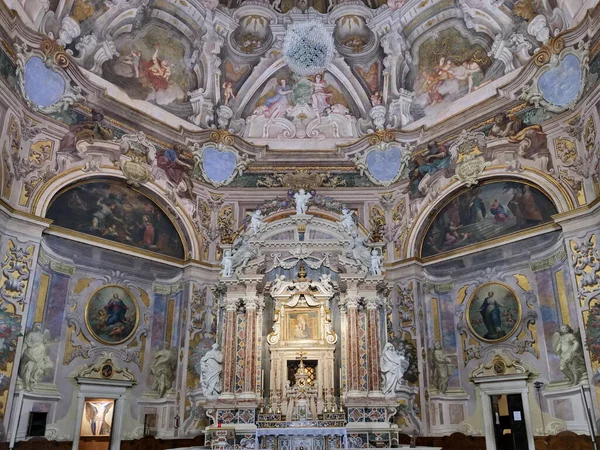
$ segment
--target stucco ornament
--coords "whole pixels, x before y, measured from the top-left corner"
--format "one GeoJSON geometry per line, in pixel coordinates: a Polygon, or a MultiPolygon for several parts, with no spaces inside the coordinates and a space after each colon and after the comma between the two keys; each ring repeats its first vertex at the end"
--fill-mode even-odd
{"type": "Polygon", "coordinates": [[[401,353],[396,350],[392,344],[388,342],[384,346],[381,358],[380,364],[382,376],[382,391],[384,395],[392,395],[396,392],[397,386],[405,384],[403,377],[411,362],[401,353]]]}
{"type": "Polygon", "coordinates": [[[164,397],[171,388],[175,374],[175,370],[177,365],[177,352],[175,348],[156,351],[150,367],[150,372],[154,377],[152,385],[152,388],[157,391],[159,399],[160,398],[164,397]]]}
{"type": "Polygon", "coordinates": [[[449,149],[452,155],[456,165],[455,170],[455,175],[451,178],[467,184],[467,187],[478,184],[478,178],[491,163],[485,160],[483,155],[486,147],[485,136],[482,132],[469,132],[464,129],[460,136],[449,149]]]}
{"type": "Polygon", "coordinates": [[[241,176],[250,162],[250,158],[247,154],[238,152],[234,147],[220,143],[209,142],[200,147],[199,143],[194,145],[194,178],[202,179],[216,187],[225,186],[231,183],[237,176],[241,176]]]}
{"type": "Polygon", "coordinates": [[[24,336],[21,360],[19,367],[19,376],[22,380],[24,389],[28,391],[34,390],[36,384],[42,380],[43,375],[55,366],[48,355],[48,348],[51,343],[51,338],[48,330],[43,330],[40,323],[35,323],[31,331],[24,336]]]}
{"type": "Polygon", "coordinates": [[[20,92],[28,107],[37,112],[48,115],[57,115],[67,110],[71,105],[85,101],[80,87],[72,85],[70,79],[63,69],[68,66],[68,56],[62,51],[49,52],[45,55],[38,51],[33,51],[25,44],[21,45],[15,44],[17,66],[16,71],[17,82],[20,92]]]}
{"type": "Polygon", "coordinates": [[[409,167],[411,160],[411,153],[412,147],[408,144],[402,145],[396,142],[388,142],[382,141],[378,144],[368,148],[364,151],[357,154],[354,160],[354,162],[361,175],[366,175],[374,184],[382,186],[388,186],[394,183],[400,179],[407,176],[409,167]]]}
{"type": "Polygon", "coordinates": [[[332,61],[334,49],[334,43],[332,34],[328,32],[323,24],[315,21],[307,21],[307,22],[291,25],[284,36],[283,49],[284,60],[293,72],[302,76],[306,76],[315,75],[324,71],[332,61]]]}
{"type": "Polygon", "coordinates": [[[582,43],[575,47],[564,48],[564,43],[561,38],[549,39],[547,44],[541,47],[534,58],[535,63],[541,67],[529,85],[525,86],[519,98],[532,104],[537,108],[543,108],[548,111],[558,113],[573,109],[583,94],[586,79],[589,68],[589,43],[582,43]]]}
{"type": "Polygon", "coordinates": [[[214,343],[212,347],[202,358],[199,364],[202,391],[206,398],[211,399],[216,399],[221,392],[222,388],[222,369],[223,354],[218,348],[218,344],[214,343]]]}
{"type": "Polygon", "coordinates": [[[157,150],[153,143],[149,141],[144,132],[140,131],[136,133],[123,135],[118,142],[122,154],[121,159],[114,164],[120,168],[127,179],[127,183],[135,187],[154,179],[149,168],[156,159],[156,154],[157,150]]]}
{"type": "Polygon", "coordinates": [[[0,289],[0,297],[4,300],[22,305],[25,294],[29,281],[34,250],[34,246],[20,247],[13,241],[9,239],[5,257],[1,267],[4,281],[0,289]]]}
{"type": "Polygon", "coordinates": [[[554,352],[560,357],[560,368],[567,378],[570,385],[575,385],[579,384],[581,380],[586,378],[586,368],[582,345],[579,331],[575,332],[569,325],[562,325],[557,333],[556,331],[552,338],[552,344],[554,352]]]}

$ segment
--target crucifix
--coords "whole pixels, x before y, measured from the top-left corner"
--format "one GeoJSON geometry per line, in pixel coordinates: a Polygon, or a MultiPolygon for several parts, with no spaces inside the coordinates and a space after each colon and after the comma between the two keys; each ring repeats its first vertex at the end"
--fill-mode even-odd
{"type": "Polygon", "coordinates": [[[302,348],[301,348],[297,355],[296,359],[300,359],[300,362],[302,365],[303,359],[306,355],[306,351],[305,353],[302,348]]]}

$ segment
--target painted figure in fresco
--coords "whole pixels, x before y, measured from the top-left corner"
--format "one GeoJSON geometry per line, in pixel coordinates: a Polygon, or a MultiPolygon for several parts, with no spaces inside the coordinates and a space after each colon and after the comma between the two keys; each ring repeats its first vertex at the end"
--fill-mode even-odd
{"type": "Polygon", "coordinates": [[[454,75],[457,79],[462,80],[467,80],[468,84],[468,93],[472,92],[479,87],[484,77],[483,71],[478,63],[473,60],[465,61],[462,65],[463,70],[461,74],[455,72],[454,75]]]}
{"type": "Polygon", "coordinates": [[[491,129],[489,133],[489,137],[494,137],[499,138],[513,136],[517,135],[523,128],[523,124],[521,119],[515,115],[508,115],[505,113],[498,113],[494,118],[494,124],[491,129]]]}
{"type": "Polygon", "coordinates": [[[172,149],[167,149],[157,154],[157,166],[164,170],[169,180],[177,187],[183,182],[186,188],[185,195],[189,197],[190,199],[193,198],[193,185],[190,174],[193,168],[193,160],[186,147],[180,144],[175,144],[172,149]]]}
{"type": "Polygon", "coordinates": [[[275,118],[284,116],[289,105],[288,97],[293,91],[286,86],[286,80],[282,78],[279,81],[275,89],[275,94],[271,97],[267,97],[265,104],[266,109],[261,112],[266,118],[275,118]]]}
{"type": "Polygon", "coordinates": [[[80,159],[76,146],[77,142],[85,140],[89,141],[98,140],[113,140],[113,131],[103,114],[99,109],[93,108],[91,114],[91,119],[79,123],[70,127],[69,131],[62,138],[57,152],[56,171],[63,171],[66,167],[66,163],[65,156],[74,157],[80,159]]]}
{"type": "Polygon", "coordinates": [[[507,209],[499,203],[498,199],[494,199],[490,207],[490,212],[494,217],[495,221],[498,223],[506,222],[507,218],[508,220],[509,213],[507,209]]]}
{"type": "Polygon", "coordinates": [[[432,141],[427,146],[427,150],[425,154],[415,156],[413,163],[413,168],[409,177],[411,184],[411,193],[415,195],[418,191],[418,186],[422,179],[428,174],[433,174],[442,169],[446,169],[450,164],[451,157],[450,153],[445,145],[436,143],[438,141],[432,141]]]}
{"type": "Polygon", "coordinates": [[[486,207],[482,199],[480,198],[478,190],[475,190],[472,197],[471,201],[469,205],[470,217],[470,223],[474,223],[483,221],[487,213],[486,207]]]}
{"type": "Polygon", "coordinates": [[[305,339],[310,337],[310,332],[307,320],[307,316],[304,314],[299,314],[296,319],[296,323],[293,331],[293,335],[295,339],[305,339]]]}
{"type": "Polygon", "coordinates": [[[202,358],[200,362],[201,387],[205,396],[210,399],[216,399],[221,392],[222,388],[221,383],[222,365],[223,357],[222,352],[218,350],[218,344],[214,343],[212,347],[202,358]]]}
{"type": "Polygon", "coordinates": [[[229,106],[229,104],[230,100],[234,99],[235,95],[233,91],[232,83],[229,81],[225,81],[223,85],[223,103],[225,106],[229,106]]]}
{"type": "Polygon", "coordinates": [[[382,95],[380,91],[377,91],[371,95],[370,98],[371,103],[373,107],[382,105],[382,101],[383,101],[382,95]]]}
{"type": "Polygon", "coordinates": [[[158,392],[158,398],[162,398],[172,386],[175,371],[177,364],[177,353],[175,348],[165,349],[156,352],[150,367],[150,372],[153,376],[152,388],[158,392]]]}
{"type": "Polygon", "coordinates": [[[389,342],[385,344],[382,354],[380,364],[380,368],[382,375],[382,391],[384,395],[393,395],[396,391],[397,386],[403,384],[403,376],[411,362],[402,354],[395,350],[394,345],[389,342]]]}
{"type": "Polygon", "coordinates": [[[484,336],[485,339],[498,339],[505,336],[506,332],[502,329],[501,314],[501,306],[494,298],[494,292],[490,291],[487,295],[479,309],[484,325],[488,331],[484,336]]]}
{"type": "Polygon", "coordinates": [[[432,356],[434,368],[433,375],[433,384],[440,393],[446,393],[448,386],[448,382],[451,375],[454,371],[454,367],[451,365],[452,361],[445,353],[440,342],[436,342],[434,345],[434,350],[432,356]]]}
{"type": "Polygon", "coordinates": [[[315,81],[311,83],[313,87],[313,92],[311,98],[311,104],[312,108],[317,112],[317,116],[330,106],[331,106],[331,100],[332,94],[327,92],[326,89],[327,85],[320,74],[315,75],[315,81]]]}
{"type": "Polygon", "coordinates": [[[25,390],[32,391],[35,385],[40,382],[44,374],[48,371],[52,369],[54,365],[47,353],[48,348],[51,342],[50,334],[48,330],[43,330],[40,323],[36,322],[30,332],[25,335],[23,342],[22,355],[18,373],[23,383],[25,390]]]}
{"type": "Polygon", "coordinates": [[[86,408],[86,417],[90,424],[92,435],[110,435],[110,424],[107,422],[106,417],[113,405],[113,401],[97,401],[91,402],[85,402],[86,408]]]}
{"type": "Polygon", "coordinates": [[[105,326],[109,326],[114,325],[120,323],[125,325],[128,321],[126,315],[129,308],[127,306],[120,297],[118,293],[114,293],[111,299],[104,307],[107,317],[105,324],[105,326]]]}
{"type": "Polygon", "coordinates": [[[560,357],[560,368],[567,378],[570,385],[577,385],[584,377],[586,370],[584,355],[579,332],[575,333],[569,325],[564,325],[552,336],[552,343],[554,352],[560,357]]]}
{"type": "Polygon", "coordinates": [[[294,194],[294,197],[296,205],[296,215],[306,215],[308,207],[308,201],[312,198],[312,194],[308,193],[304,189],[300,189],[297,193],[294,194]]]}

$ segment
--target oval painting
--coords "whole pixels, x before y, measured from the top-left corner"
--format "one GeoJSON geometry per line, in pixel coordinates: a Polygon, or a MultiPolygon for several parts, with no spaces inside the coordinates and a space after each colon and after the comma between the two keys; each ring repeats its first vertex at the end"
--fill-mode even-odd
{"type": "Polygon", "coordinates": [[[509,338],[518,328],[521,317],[521,308],[519,300],[513,290],[502,282],[490,282],[478,287],[471,296],[466,306],[466,320],[471,331],[478,340],[489,342],[498,342],[509,338]]]}
{"type": "Polygon", "coordinates": [[[557,214],[557,209],[549,198],[538,189],[531,185],[515,181],[491,181],[459,192],[446,203],[433,219],[424,237],[421,248],[421,257],[428,257],[500,237],[550,222],[552,215],[557,214]]]}
{"type": "Polygon", "coordinates": [[[139,311],[137,303],[131,293],[123,287],[116,285],[107,285],[100,288],[93,293],[88,301],[85,310],[85,322],[89,331],[95,339],[105,344],[114,345],[122,343],[126,341],[134,334],[138,324],[139,315],[139,311]]]}

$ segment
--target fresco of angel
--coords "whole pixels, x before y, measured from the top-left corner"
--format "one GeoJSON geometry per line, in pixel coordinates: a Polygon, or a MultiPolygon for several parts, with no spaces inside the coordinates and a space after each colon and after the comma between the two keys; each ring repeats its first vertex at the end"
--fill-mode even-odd
{"type": "Polygon", "coordinates": [[[287,82],[285,78],[278,79],[276,78],[271,78],[264,87],[260,95],[258,104],[264,97],[264,103],[255,109],[254,114],[268,118],[276,118],[284,116],[289,106],[289,97],[292,92],[291,87],[287,86],[287,82]]]}

